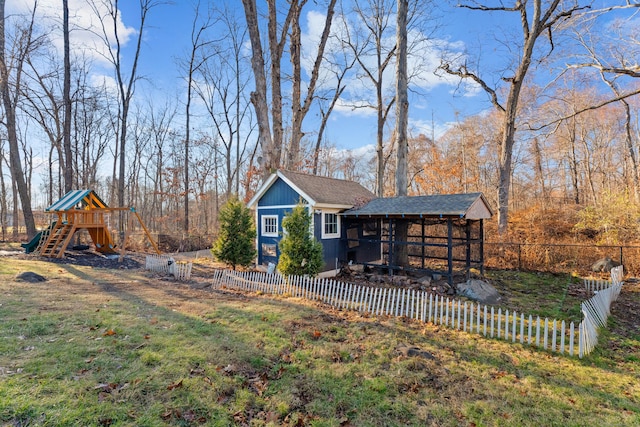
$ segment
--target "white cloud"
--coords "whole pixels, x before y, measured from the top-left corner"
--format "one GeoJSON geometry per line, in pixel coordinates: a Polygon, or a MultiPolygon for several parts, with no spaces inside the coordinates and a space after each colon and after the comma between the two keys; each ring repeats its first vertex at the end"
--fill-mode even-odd
{"type": "Polygon", "coordinates": [[[446,132],[456,124],[454,123],[444,123],[434,122],[422,119],[409,119],[409,127],[415,135],[422,134],[430,138],[433,136],[436,141],[439,138],[446,132]]]}
{"type": "Polygon", "coordinates": [[[119,91],[117,82],[114,77],[107,75],[101,74],[97,74],[93,73],[90,78],[91,85],[95,87],[104,87],[106,91],[110,93],[115,96],[117,96],[119,91]]]}
{"type": "Polygon", "coordinates": [[[329,155],[332,159],[339,160],[344,160],[350,158],[354,158],[359,160],[364,163],[376,157],[376,148],[372,143],[352,149],[347,149],[332,147],[328,149],[329,155]]]}
{"type": "MultiPolygon", "coordinates": [[[[109,55],[109,49],[115,46],[114,29],[117,28],[120,41],[122,46],[126,46],[132,39],[136,32],[135,28],[126,26],[122,20],[122,14],[118,11],[115,24],[107,12],[112,5],[111,0],[69,0],[70,42],[72,52],[78,54],[83,53],[84,57],[94,60],[98,63],[108,64],[106,59],[109,55]],[[105,31],[109,36],[109,47],[105,42],[102,35],[105,31]]],[[[62,23],[62,12],[60,0],[41,0],[37,2],[36,21],[42,30],[47,31],[52,42],[61,55],[63,50],[62,23]]],[[[30,14],[33,9],[33,0],[16,0],[9,2],[8,14],[30,14]]]]}
{"type": "Polygon", "coordinates": [[[371,105],[368,101],[362,100],[345,100],[343,97],[336,102],[334,109],[335,112],[340,113],[344,116],[372,117],[376,115],[376,110],[369,105],[371,105]]]}

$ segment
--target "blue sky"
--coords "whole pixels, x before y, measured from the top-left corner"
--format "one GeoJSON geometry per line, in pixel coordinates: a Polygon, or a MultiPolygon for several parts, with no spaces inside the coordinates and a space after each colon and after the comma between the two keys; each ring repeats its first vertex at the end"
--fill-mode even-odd
{"type": "MultiPolygon", "coordinates": [[[[430,136],[433,131],[437,137],[458,118],[478,114],[493,108],[484,92],[473,86],[460,86],[455,78],[436,78],[431,71],[436,67],[439,53],[433,46],[445,46],[464,58],[465,52],[480,53],[483,69],[488,66],[497,70],[508,65],[509,58],[506,52],[510,46],[495,42],[504,38],[504,33],[515,29],[513,41],[521,37],[514,16],[501,13],[488,13],[448,7],[442,3],[434,23],[439,26],[433,45],[423,45],[419,56],[427,62],[418,96],[414,94],[410,100],[410,125],[416,133],[420,132],[430,136]],[[515,22],[515,27],[508,27],[506,22],[515,22]]],[[[184,81],[176,64],[189,53],[190,35],[193,16],[193,2],[188,0],[177,0],[172,3],[163,4],[153,9],[150,13],[145,34],[139,73],[147,79],[145,84],[139,87],[136,93],[157,99],[164,97],[175,98],[184,96],[184,81]]],[[[345,106],[334,111],[327,132],[327,138],[340,149],[361,149],[368,152],[375,143],[376,126],[373,111],[363,115],[363,110],[354,110],[345,106]]],[[[134,34],[139,21],[138,1],[122,0],[120,4],[122,21],[119,25],[122,38],[125,42],[125,53],[132,51],[134,34]]],[[[72,42],[77,46],[90,46],[96,61],[96,81],[103,79],[112,79],[109,66],[101,67],[100,49],[106,49],[89,32],[77,30],[72,35],[72,42]]],[[[79,27],[88,28],[96,25],[96,18],[87,4],[87,0],[69,0],[73,22],[79,27]]],[[[324,17],[312,8],[314,2],[310,2],[303,24],[304,40],[313,40],[319,29],[318,24],[324,17]]],[[[60,13],[60,0],[38,0],[42,15],[55,20],[60,13]]],[[[15,0],[8,3],[9,12],[23,10],[26,5],[32,5],[33,0],[15,0]]],[[[357,81],[352,81],[345,97],[351,97],[350,102],[357,102],[354,96],[357,81]]],[[[306,131],[312,131],[315,125],[312,115],[304,126],[306,131]]],[[[390,67],[387,76],[389,84],[393,84],[394,67],[390,67]]],[[[242,13],[240,0],[230,0],[232,4],[242,13]]],[[[493,79],[499,81],[500,74],[493,74],[493,79]]]]}

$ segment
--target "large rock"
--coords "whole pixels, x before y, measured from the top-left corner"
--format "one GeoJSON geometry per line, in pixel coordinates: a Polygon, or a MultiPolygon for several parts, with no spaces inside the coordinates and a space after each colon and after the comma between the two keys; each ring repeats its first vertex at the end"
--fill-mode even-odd
{"type": "Polygon", "coordinates": [[[476,279],[471,279],[464,283],[456,284],[457,293],[461,295],[484,304],[494,305],[500,303],[501,297],[494,287],[486,282],[476,279]]]}
{"type": "Polygon", "coordinates": [[[48,280],[44,277],[36,273],[27,271],[28,272],[23,272],[17,275],[16,277],[16,281],[21,281],[33,283],[42,282],[46,281],[48,280]]]}
{"type": "Polygon", "coordinates": [[[593,272],[610,272],[612,268],[622,265],[613,259],[606,257],[599,260],[593,264],[591,268],[593,272]]]}

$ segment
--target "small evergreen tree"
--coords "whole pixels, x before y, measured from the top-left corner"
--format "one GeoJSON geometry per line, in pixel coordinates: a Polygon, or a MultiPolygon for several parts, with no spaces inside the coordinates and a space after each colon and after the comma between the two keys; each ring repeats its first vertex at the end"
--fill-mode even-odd
{"type": "Polygon", "coordinates": [[[310,234],[311,216],[307,212],[306,208],[301,205],[297,205],[294,209],[283,218],[282,225],[285,232],[279,244],[280,250],[280,255],[278,265],[278,270],[285,275],[303,275],[316,276],[320,271],[324,262],[322,252],[322,245],[310,234]]]}
{"type": "Polygon", "coordinates": [[[256,256],[256,251],[253,243],[255,236],[255,229],[251,212],[237,197],[233,197],[224,204],[219,213],[220,230],[211,252],[216,259],[229,265],[235,270],[237,265],[246,266],[250,265],[254,260],[256,256]]]}

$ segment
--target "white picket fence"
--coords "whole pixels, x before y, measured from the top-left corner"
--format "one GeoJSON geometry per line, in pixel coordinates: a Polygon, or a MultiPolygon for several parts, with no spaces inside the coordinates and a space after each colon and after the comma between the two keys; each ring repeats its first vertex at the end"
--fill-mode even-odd
{"type": "Polygon", "coordinates": [[[177,280],[185,281],[189,280],[191,276],[192,266],[192,262],[182,262],[178,261],[173,263],[170,267],[171,272],[177,280]]]}
{"type": "Polygon", "coordinates": [[[454,299],[414,289],[386,288],[375,288],[336,281],[331,279],[294,276],[285,277],[278,274],[268,274],[261,272],[245,272],[226,270],[217,270],[213,278],[212,289],[230,289],[295,297],[321,301],[340,309],[353,310],[374,315],[401,316],[472,333],[522,344],[534,345],[553,352],[576,354],[581,358],[589,353],[597,343],[597,328],[605,325],[610,306],[620,292],[622,282],[609,282],[609,286],[600,291],[581,306],[585,319],[576,327],[572,321],[568,326],[565,321],[550,320],[498,308],[454,299]]]}
{"type": "Polygon", "coordinates": [[[146,255],[145,269],[162,274],[171,274],[178,280],[186,281],[190,279],[192,268],[192,262],[177,262],[169,255],[146,255]]]}
{"type": "Polygon", "coordinates": [[[594,296],[582,303],[581,308],[583,319],[579,326],[579,338],[580,336],[579,357],[581,358],[591,352],[597,344],[598,338],[598,329],[606,326],[612,303],[617,300],[622,288],[623,282],[623,266],[618,266],[611,270],[611,281],[584,279],[585,288],[589,291],[593,292],[594,296]]]}

